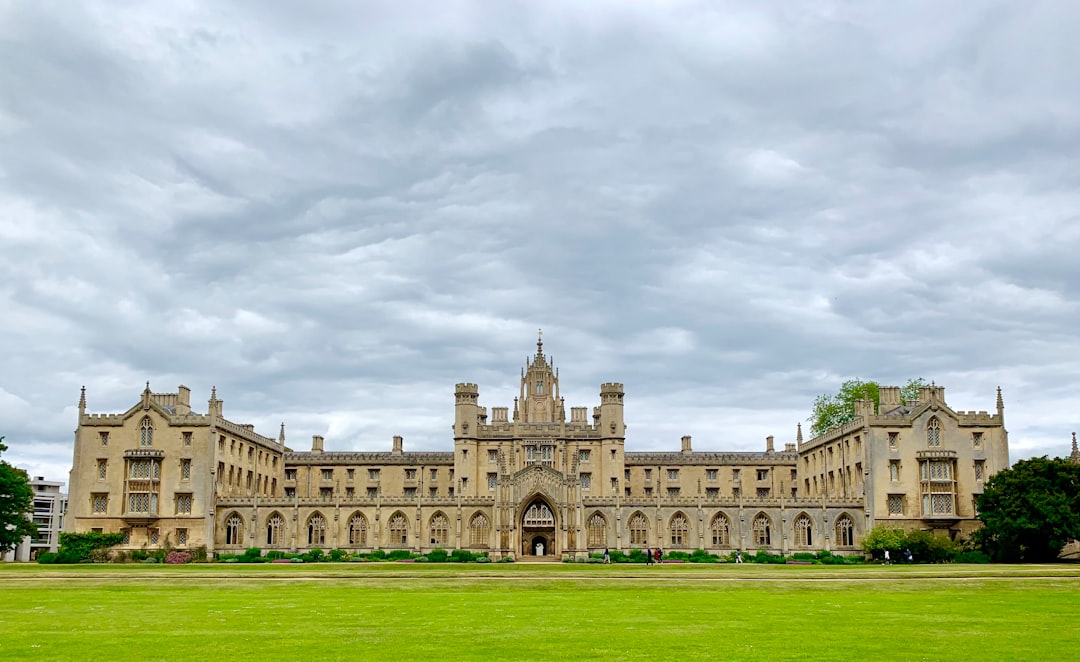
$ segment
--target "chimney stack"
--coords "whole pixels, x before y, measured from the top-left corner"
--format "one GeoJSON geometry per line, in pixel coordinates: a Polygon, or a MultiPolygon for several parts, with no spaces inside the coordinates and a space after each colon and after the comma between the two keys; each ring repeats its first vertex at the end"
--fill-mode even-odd
{"type": "Polygon", "coordinates": [[[688,454],[692,452],[692,446],[691,441],[692,439],[690,435],[684,435],[681,439],[681,452],[684,454],[688,454]]]}
{"type": "Polygon", "coordinates": [[[402,454],[403,450],[403,437],[399,435],[393,435],[393,446],[392,450],[393,454],[402,454]]]}
{"type": "Polygon", "coordinates": [[[313,435],[312,440],[312,446],[311,453],[322,453],[324,449],[324,437],[320,435],[313,435]]]}
{"type": "Polygon", "coordinates": [[[773,435],[766,436],[766,452],[771,453],[775,452],[774,449],[774,439],[773,435]]]}

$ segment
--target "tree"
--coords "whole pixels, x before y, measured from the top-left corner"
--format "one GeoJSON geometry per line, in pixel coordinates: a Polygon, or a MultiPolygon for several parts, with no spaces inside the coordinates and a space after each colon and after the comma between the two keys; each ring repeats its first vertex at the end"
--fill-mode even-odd
{"type": "MultiPolygon", "coordinates": [[[[880,400],[880,385],[875,381],[856,379],[844,381],[838,393],[831,395],[826,394],[820,395],[814,401],[812,413],[809,419],[811,434],[816,437],[831,429],[853,421],[855,417],[855,401],[861,399],[873,401],[873,411],[877,413],[880,400]]],[[[908,381],[901,389],[901,401],[905,404],[915,402],[918,398],[920,388],[928,385],[922,377],[908,381]]]]}
{"type": "Polygon", "coordinates": [[[877,559],[883,558],[885,551],[890,551],[893,560],[899,560],[899,551],[904,548],[906,541],[905,532],[900,529],[879,526],[873,528],[867,533],[862,542],[862,547],[864,551],[871,554],[872,558],[877,559]]]}
{"type": "MultiPolygon", "coordinates": [[[[29,517],[32,507],[33,492],[30,488],[28,476],[25,471],[12,466],[5,461],[0,461],[0,554],[13,550],[24,537],[37,535],[37,527],[29,517]]],[[[7,446],[3,444],[4,437],[0,437],[0,454],[7,450],[7,446]]]]}
{"type": "Polygon", "coordinates": [[[1011,468],[997,473],[988,480],[977,502],[979,515],[985,527],[975,533],[976,541],[992,559],[1005,562],[1051,562],[1057,559],[1063,548],[1070,540],[1080,538],[1080,465],[1061,458],[1047,460],[1046,456],[1019,461],[1011,468]]]}

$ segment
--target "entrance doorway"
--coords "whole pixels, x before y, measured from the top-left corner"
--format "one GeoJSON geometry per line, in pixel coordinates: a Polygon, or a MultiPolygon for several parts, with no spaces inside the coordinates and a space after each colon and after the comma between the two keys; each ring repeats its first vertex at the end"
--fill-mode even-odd
{"type": "Polygon", "coordinates": [[[522,514],[521,525],[522,556],[548,557],[555,556],[555,518],[551,508],[544,500],[537,498],[532,501],[522,514]]]}

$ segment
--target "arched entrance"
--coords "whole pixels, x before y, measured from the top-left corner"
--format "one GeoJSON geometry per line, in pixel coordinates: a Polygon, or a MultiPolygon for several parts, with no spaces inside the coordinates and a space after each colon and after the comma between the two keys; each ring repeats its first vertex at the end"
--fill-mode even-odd
{"type": "Polygon", "coordinates": [[[521,514],[521,553],[525,556],[555,556],[557,552],[555,539],[556,524],[553,510],[544,498],[536,497],[530,501],[521,514]]]}

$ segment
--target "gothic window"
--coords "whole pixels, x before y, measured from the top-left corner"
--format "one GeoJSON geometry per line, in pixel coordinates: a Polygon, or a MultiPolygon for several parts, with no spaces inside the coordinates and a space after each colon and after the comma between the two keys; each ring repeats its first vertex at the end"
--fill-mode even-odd
{"type": "Polygon", "coordinates": [[[895,431],[889,431],[888,434],[888,445],[890,450],[896,450],[898,443],[898,437],[899,433],[895,431]]]}
{"type": "Polygon", "coordinates": [[[185,446],[192,446],[192,431],[183,431],[182,434],[182,441],[185,446]]]}
{"type": "Polygon", "coordinates": [[[543,382],[539,380],[536,383],[536,394],[543,394],[543,382]]]}
{"type": "Polygon", "coordinates": [[[984,470],[985,462],[981,460],[976,460],[974,463],[974,469],[975,477],[976,481],[984,481],[984,470]]]}
{"type": "Polygon", "coordinates": [[[176,509],[177,514],[190,514],[192,511],[192,494],[177,494],[176,509]]]}
{"type": "Polygon", "coordinates": [[[321,514],[315,513],[309,518],[307,527],[308,529],[308,545],[324,545],[326,534],[326,524],[325,520],[321,514]]]}
{"type": "Polygon", "coordinates": [[[149,543],[152,545],[157,545],[159,541],[159,529],[155,528],[149,530],[149,543]]]}
{"type": "Polygon", "coordinates": [[[476,513],[469,522],[470,544],[473,548],[486,547],[489,545],[489,535],[490,527],[488,518],[482,513],[476,513]]]}
{"type": "Polygon", "coordinates": [[[191,459],[181,459],[181,480],[189,480],[191,476],[191,459]]]}
{"type": "Polygon", "coordinates": [[[579,452],[579,463],[589,463],[591,454],[589,450],[585,449],[581,449],[579,452]]]}
{"type": "Polygon", "coordinates": [[[795,544],[798,546],[812,546],[813,542],[812,521],[807,515],[802,514],[795,520],[794,525],[795,544]]]}
{"type": "Polygon", "coordinates": [[[225,544],[230,545],[238,545],[242,543],[243,525],[243,520],[239,514],[234,512],[226,519],[225,532],[225,544]]]}
{"type": "Polygon", "coordinates": [[[92,494],[92,511],[95,513],[106,513],[107,511],[108,494],[92,494]]]}
{"type": "Polygon", "coordinates": [[[771,545],[771,522],[768,516],[761,512],[753,521],[752,525],[753,539],[757,547],[765,547],[771,545]]]}
{"type": "Polygon", "coordinates": [[[730,522],[724,513],[718,513],[711,521],[710,526],[712,545],[715,547],[725,547],[729,545],[730,527],[730,522]]]}
{"type": "Polygon", "coordinates": [[[706,479],[709,481],[718,481],[718,469],[706,469],[706,479]]]}
{"type": "Polygon", "coordinates": [[[669,481],[678,481],[679,477],[679,473],[678,469],[668,469],[667,474],[669,481]]]}
{"type": "Polygon", "coordinates": [[[553,514],[546,504],[541,502],[537,502],[532,504],[526,512],[524,519],[524,526],[548,527],[554,526],[554,518],[553,514]]]}
{"type": "Polygon", "coordinates": [[[363,514],[357,513],[349,520],[349,545],[356,547],[367,546],[367,520],[363,514]]]}
{"type": "Polygon", "coordinates": [[[688,521],[685,515],[681,513],[676,513],[671,519],[669,524],[670,536],[670,543],[672,547],[684,547],[688,542],[688,521]]]}
{"type": "Polygon", "coordinates": [[[488,460],[489,464],[496,464],[498,457],[498,451],[494,449],[488,449],[488,460]]]}
{"type": "Polygon", "coordinates": [[[447,518],[442,512],[434,514],[430,521],[430,527],[431,545],[436,546],[445,547],[448,543],[449,526],[447,518]]]}
{"type": "Polygon", "coordinates": [[[648,520],[642,513],[638,512],[633,515],[629,521],[630,539],[631,545],[646,545],[648,538],[648,520]]]}
{"type": "Polygon", "coordinates": [[[839,546],[848,547],[854,546],[854,523],[851,517],[846,514],[842,514],[837,518],[835,526],[835,538],[839,546]]]}
{"type": "Polygon", "coordinates": [[[388,527],[389,531],[389,544],[395,546],[403,546],[407,545],[408,539],[408,522],[406,518],[402,513],[398,512],[391,516],[388,527]]]}
{"type": "Polygon", "coordinates": [[[278,513],[274,513],[267,521],[266,545],[271,546],[277,546],[282,544],[282,539],[285,521],[283,517],[278,513]]]}
{"type": "Polygon", "coordinates": [[[153,438],[153,427],[150,418],[147,416],[142,419],[140,430],[140,446],[152,446],[153,438]]]}
{"type": "Polygon", "coordinates": [[[497,483],[497,473],[493,472],[487,473],[487,484],[489,490],[495,490],[497,483]]]}
{"type": "Polygon", "coordinates": [[[903,495],[888,495],[888,511],[890,515],[903,515],[903,495]]]}
{"type": "Polygon", "coordinates": [[[99,432],[100,441],[102,446],[108,446],[109,433],[107,432],[99,432]]]}
{"type": "Polygon", "coordinates": [[[588,533],[588,547],[605,547],[607,543],[606,519],[601,513],[597,512],[590,517],[587,525],[588,533]]]}
{"type": "Polygon", "coordinates": [[[591,473],[580,473],[580,482],[582,489],[587,490],[591,489],[591,473]]]}
{"type": "Polygon", "coordinates": [[[936,417],[930,419],[926,429],[927,435],[927,441],[928,447],[941,447],[941,434],[940,425],[938,420],[936,417]]]}
{"type": "Polygon", "coordinates": [[[981,449],[982,445],[983,432],[973,432],[973,447],[977,449],[981,449]]]}
{"type": "Polygon", "coordinates": [[[182,547],[187,545],[188,539],[188,531],[185,527],[176,529],[177,539],[177,544],[182,547]]]}
{"type": "Polygon", "coordinates": [[[107,460],[98,460],[98,475],[99,479],[105,479],[107,474],[107,460]]]}
{"type": "Polygon", "coordinates": [[[333,479],[333,469],[322,469],[321,472],[322,480],[327,481],[333,479]]]}
{"type": "Polygon", "coordinates": [[[890,477],[890,481],[899,481],[899,473],[900,465],[899,461],[893,460],[889,461],[890,477]]]}

